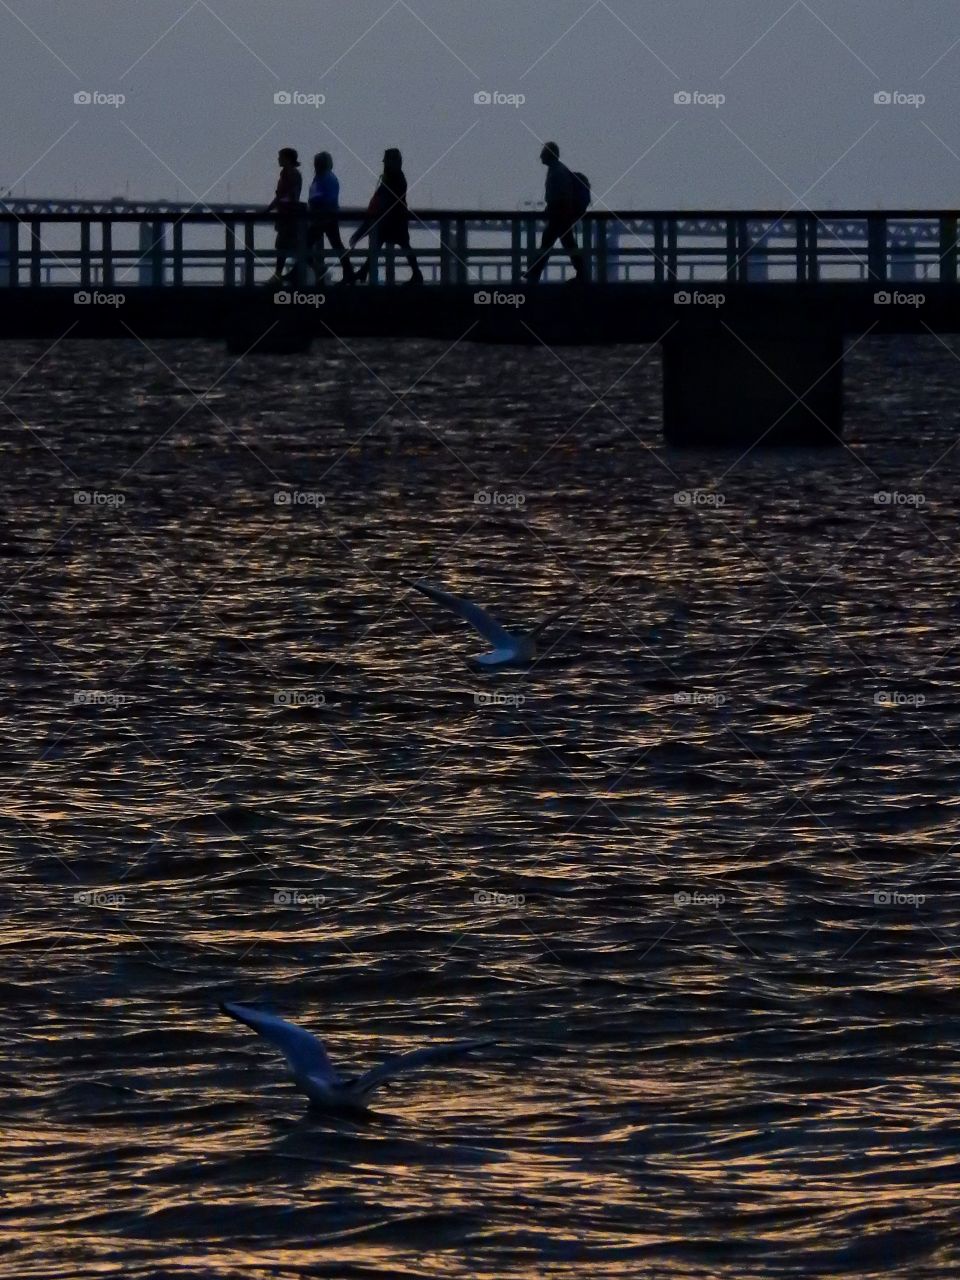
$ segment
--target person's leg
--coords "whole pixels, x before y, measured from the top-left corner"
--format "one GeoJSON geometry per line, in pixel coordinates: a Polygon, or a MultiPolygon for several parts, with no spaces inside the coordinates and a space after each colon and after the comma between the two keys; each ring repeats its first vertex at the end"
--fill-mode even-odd
{"type": "Polygon", "coordinates": [[[586,279],[584,258],[581,252],[573,226],[571,225],[564,232],[561,237],[562,246],[567,251],[574,266],[577,280],[582,280],[586,279]]]}
{"type": "Polygon", "coordinates": [[[560,234],[561,230],[554,219],[548,219],[543,232],[538,257],[526,273],[526,277],[531,283],[535,283],[539,280],[550,257],[550,253],[560,234]]]}
{"type": "Polygon", "coordinates": [[[379,260],[381,243],[379,230],[374,226],[369,234],[367,258],[361,269],[361,280],[366,281],[368,277],[373,280],[375,267],[379,260]]]}
{"type": "Polygon", "coordinates": [[[323,237],[323,228],[321,223],[312,223],[309,232],[309,259],[316,283],[320,283],[324,275],[323,237]]]}
{"type": "Polygon", "coordinates": [[[410,284],[422,284],[424,279],[418,264],[416,256],[411,246],[409,238],[409,232],[405,231],[398,239],[397,244],[403,251],[411,272],[410,284]]]}
{"type": "Polygon", "coordinates": [[[332,249],[337,253],[342,272],[342,278],[344,282],[349,283],[353,282],[355,275],[349,256],[349,251],[344,247],[337,219],[333,218],[327,223],[326,234],[332,249]]]}
{"type": "Polygon", "coordinates": [[[297,243],[297,231],[295,222],[292,226],[290,220],[286,218],[277,224],[276,250],[277,256],[276,274],[279,279],[287,279],[296,271],[297,243]],[[291,256],[295,260],[289,275],[284,273],[291,256]]]}

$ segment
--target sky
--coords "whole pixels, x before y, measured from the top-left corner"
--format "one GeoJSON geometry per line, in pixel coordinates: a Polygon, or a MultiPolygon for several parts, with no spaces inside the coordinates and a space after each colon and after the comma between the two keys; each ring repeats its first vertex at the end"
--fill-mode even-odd
{"type": "Polygon", "coordinates": [[[401,147],[414,207],[518,209],[542,198],[541,141],[554,138],[570,166],[589,175],[598,209],[956,208],[960,203],[960,8],[956,0],[348,0],[11,0],[0,0],[0,191],[33,196],[267,202],[273,191],[278,146],[295,146],[308,172],[314,151],[333,152],[346,206],[367,203],[385,146],[401,147]]]}

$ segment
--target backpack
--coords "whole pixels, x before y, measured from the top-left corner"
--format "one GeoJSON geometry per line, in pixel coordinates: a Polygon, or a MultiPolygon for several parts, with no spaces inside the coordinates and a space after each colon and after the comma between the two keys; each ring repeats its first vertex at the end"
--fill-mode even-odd
{"type": "Polygon", "coordinates": [[[592,196],[590,182],[587,176],[581,172],[571,172],[570,197],[571,207],[578,219],[583,217],[587,212],[591,204],[592,196]]]}

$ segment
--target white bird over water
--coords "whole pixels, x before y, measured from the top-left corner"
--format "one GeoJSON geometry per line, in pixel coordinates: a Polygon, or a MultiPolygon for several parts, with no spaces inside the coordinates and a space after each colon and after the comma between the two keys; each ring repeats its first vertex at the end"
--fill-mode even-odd
{"type": "Polygon", "coordinates": [[[551,615],[529,632],[512,632],[507,630],[486,610],[465,598],[454,595],[427,583],[402,577],[402,582],[449,609],[465,620],[486,640],[494,646],[492,650],[471,657],[468,661],[487,669],[528,664],[536,657],[536,642],[540,634],[567,610],[561,610],[551,615]]]}
{"type": "Polygon", "coordinates": [[[372,1093],[383,1084],[397,1077],[438,1063],[452,1061],[473,1051],[497,1043],[491,1039],[468,1040],[446,1043],[387,1058],[383,1063],[360,1075],[343,1077],[334,1068],[321,1041],[303,1028],[272,1015],[232,1002],[221,1002],[221,1011],[251,1028],[283,1054],[295,1084],[316,1106],[331,1110],[365,1110],[372,1093]]]}

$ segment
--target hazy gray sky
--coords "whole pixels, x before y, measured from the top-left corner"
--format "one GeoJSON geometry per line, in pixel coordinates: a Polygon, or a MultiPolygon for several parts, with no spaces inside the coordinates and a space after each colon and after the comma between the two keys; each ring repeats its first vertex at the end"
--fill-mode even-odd
{"type": "Polygon", "coordinates": [[[334,152],[346,204],[365,203],[385,145],[402,147],[414,204],[513,208],[542,194],[538,139],[555,138],[570,164],[591,176],[599,208],[726,207],[955,206],[960,204],[960,4],[955,0],[348,0],[0,0],[0,109],[3,119],[0,188],[21,194],[268,200],[273,186],[277,146],[296,145],[304,162],[319,148],[334,152]],[[275,93],[324,94],[324,105],[276,105],[275,93]],[[125,95],[123,105],[75,104],[74,94],[125,95]],[[474,103],[479,91],[526,97],[522,105],[474,103]],[[923,104],[874,101],[881,92],[925,96],[923,104]],[[723,104],[674,102],[683,93],[725,96],[723,104]]]}

